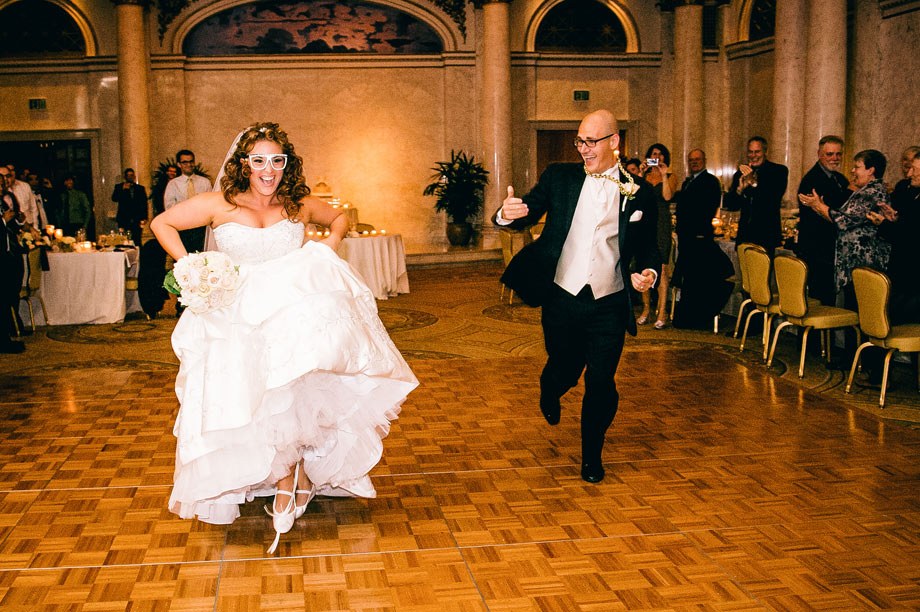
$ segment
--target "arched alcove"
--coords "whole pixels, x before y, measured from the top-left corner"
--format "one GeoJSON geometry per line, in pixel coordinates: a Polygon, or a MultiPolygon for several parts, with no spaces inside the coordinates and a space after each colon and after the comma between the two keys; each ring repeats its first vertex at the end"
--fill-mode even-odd
{"type": "Polygon", "coordinates": [[[190,15],[176,26],[171,45],[175,52],[193,56],[253,54],[348,53],[400,54],[436,54],[455,49],[456,41],[449,27],[411,4],[398,2],[379,3],[362,0],[280,0],[254,2],[229,0],[211,5],[204,11],[190,15]]]}
{"type": "Polygon", "coordinates": [[[640,50],[638,30],[632,16],[626,8],[610,0],[547,0],[534,13],[528,26],[526,42],[527,51],[582,53],[600,52],[605,53],[634,53],[640,50]]]}
{"type": "Polygon", "coordinates": [[[75,57],[94,56],[96,52],[95,37],[85,16],[75,7],[69,3],[58,0],[15,0],[8,2],[0,2],[0,58],[25,57],[75,57]]]}
{"type": "Polygon", "coordinates": [[[740,13],[738,36],[738,41],[756,41],[774,36],[775,28],[776,0],[745,0],[740,13]]]}

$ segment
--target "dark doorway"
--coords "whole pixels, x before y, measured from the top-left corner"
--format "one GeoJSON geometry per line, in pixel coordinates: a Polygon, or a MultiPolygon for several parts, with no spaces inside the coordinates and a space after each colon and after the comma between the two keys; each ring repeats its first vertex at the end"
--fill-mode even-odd
{"type": "MultiPolygon", "coordinates": [[[[537,176],[539,177],[550,163],[571,162],[579,163],[583,160],[577,150],[572,144],[577,134],[577,129],[570,130],[537,130],[537,176]]],[[[628,151],[627,144],[627,130],[619,129],[620,145],[620,151],[628,151]]]]}

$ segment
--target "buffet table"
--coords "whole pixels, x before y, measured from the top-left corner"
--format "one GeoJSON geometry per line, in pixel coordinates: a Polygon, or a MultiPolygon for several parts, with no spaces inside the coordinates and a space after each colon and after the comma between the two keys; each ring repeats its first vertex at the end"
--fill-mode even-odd
{"type": "MultiPolygon", "coordinates": [[[[126,298],[125,281],[126,276],[137,276],[139,250],[135,248],[130,250],[75,253],[48,253],[49,270],[42,272],[39,292],[43,299],[48,317],[47,321],[42,320],[41,308],[33,304],[36,324],[56,325],[113,323],[123,320],[131,302],[132,309],[140,308],[134,291],[126,298]]],[[[28,307],[23,301],[20,306],[20,314],[28,318],[28,307]]]]}
{"type": "Polygon", "coordinates": [[[371,290],[375,298],[383,300],[401,293],[409,293],[409,288],[404,245],[400,235],[346,237],[339,246],[338,254],[354,268],[371,290]]]}

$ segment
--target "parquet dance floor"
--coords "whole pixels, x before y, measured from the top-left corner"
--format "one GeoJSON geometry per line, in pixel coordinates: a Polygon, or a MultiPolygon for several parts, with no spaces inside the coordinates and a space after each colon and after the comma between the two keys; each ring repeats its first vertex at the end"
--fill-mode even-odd
{"type": "Polygon", "coordinates": [[[605,448],[606,480],[595,486],[579,478],[578,387],[564,398],[561,425],[548,427],[535,406],[542,358],[531,322],[476,319],[497,303],[497,285],[426,276],[420,271],[411,294],[381,303],[382,316],[421,381],[385,442],[383,459],[372,475],[379,496],[372,500],[318,498],[282,541],[274,558],[264,553],[274,534],[260,501],[247,505],[233,526],[216,526],[178,519],[166,510],[173,470],[174,363],[167,363],[168,334],[151,332],[122,353],[85,360],[86,345],[41,337],[27,342],[31,351],[60,351],[58,362],[0,361],[0,610],[76,610],[545,611],[829,611],[920,610],[920,428],[878,419],[823,394],[811,392],[703,345],[627,346],[617,378],[622,402],[605,448]],[[483,350],[471,358],[466,346],[483,350]]]}

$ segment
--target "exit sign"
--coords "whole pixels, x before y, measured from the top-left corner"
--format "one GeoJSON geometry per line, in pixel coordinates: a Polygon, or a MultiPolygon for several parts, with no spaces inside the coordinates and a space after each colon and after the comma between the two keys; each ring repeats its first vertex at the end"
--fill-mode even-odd
{"type": "Polygon", "coordinates": [[[574,101],[589,101],[589,90],[574,90],[573,95],[574,97],[574,101]]]}
{"type": "Polygon", "coordinates": [[[46,98],[33,98],[28,101],[30,111],[37,110],[46,110],[46,98]]]}

